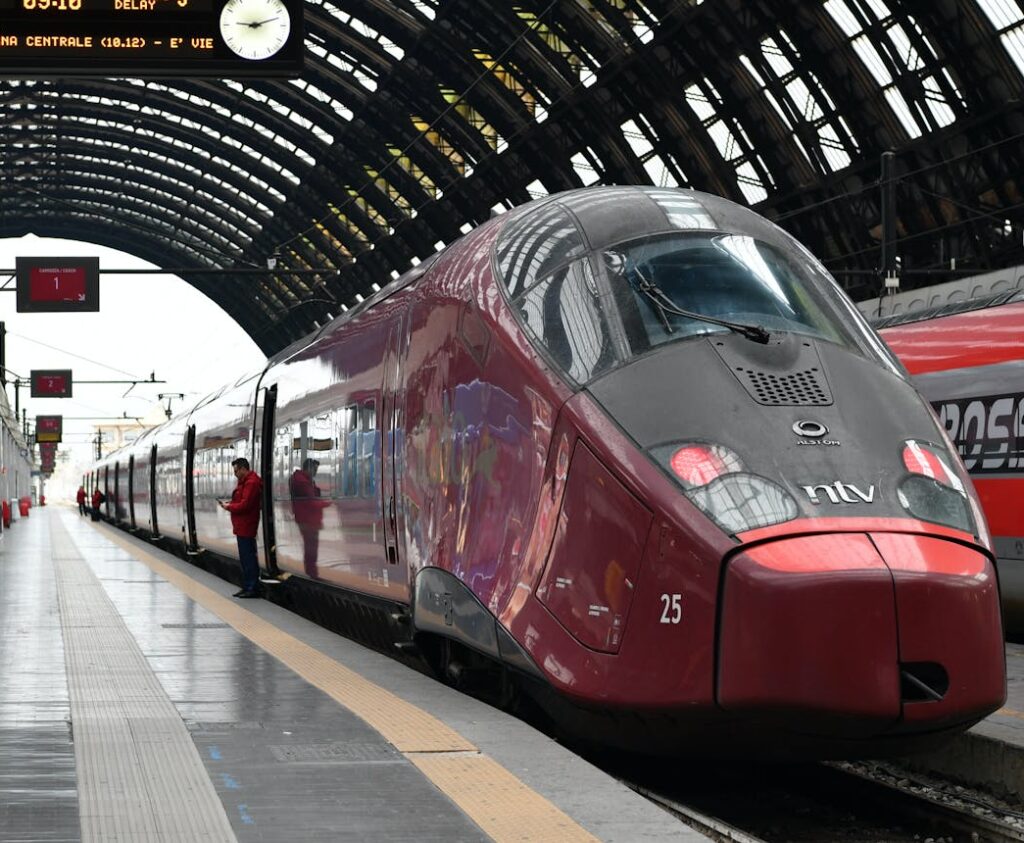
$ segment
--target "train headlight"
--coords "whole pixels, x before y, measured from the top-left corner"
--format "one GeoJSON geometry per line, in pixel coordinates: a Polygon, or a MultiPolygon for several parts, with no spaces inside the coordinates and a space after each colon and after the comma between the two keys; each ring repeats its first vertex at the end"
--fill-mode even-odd
{"type": "Polygon", "coordinates": [[[743,467],[739,457],[732,451],[722,446],[705,444],[688,444],[673,449],[668,463],[676,478],[687,488],[703,487],[720,476],[742,471],[743,467]]]}
{"type": "Polygon", "coordinates": [[[787,491],[777,484],[762,477],[746,472],[739,455],[724,446],[705,443],[679,443],[651,448],[651,454],[682,487],[687,497],[726,532],[733,534],[790,520],[798,516],[797,504],[787,491]]]}
{"type": "Polygon", "coordinates": [[[897,487],[897,496],[902,506],[914,517],[928,522],[942,524],[974,534],[975,530],[968,493],[966,488],[948,456],[942,449],[928,443],[909,439],[904,444],[902,455],[904,466],[910,474],[897,487]]]}

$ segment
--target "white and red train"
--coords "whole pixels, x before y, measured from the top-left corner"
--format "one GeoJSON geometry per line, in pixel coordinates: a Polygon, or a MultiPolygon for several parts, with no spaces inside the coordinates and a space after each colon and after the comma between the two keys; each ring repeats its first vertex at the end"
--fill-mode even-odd
{"type": "Polygon", "coordinates": [[[991,530],[1001,588],[1006,629],[1014,637],[1024,635],[1024,292],[1005,292],[994,296],[964,301],[881,320],[881,335],[903,362],[919,388],[931,404],[960,455],[972,479],[991,530]]]}
{"type": "Polygon", "coordinates": [[[216,505],[235,485],[229,462],[244,454],[264,479],[263,566],[327,589],[405,620],[409,637],[448,678],[489,668],[541,703],[569,733],[633,748],[850,755],[905,751],[964,729],[1000,706],[1005,696],[1004,650],[994,559],[981,512],[962,466],[906,373],[817,261],[784,232],[745,208],[707,194],[653,188],[607,187],[569,192],[535,201],[484,224],[312,336],[101,462],[88,479],[107,487],[108,515],[125,527],[172,539],[183,552],[236,557],[228,520],[216,505]],[[318,460],[323,522],[312,537],[293,498],[295,473],[311,458],[318,460]]]}

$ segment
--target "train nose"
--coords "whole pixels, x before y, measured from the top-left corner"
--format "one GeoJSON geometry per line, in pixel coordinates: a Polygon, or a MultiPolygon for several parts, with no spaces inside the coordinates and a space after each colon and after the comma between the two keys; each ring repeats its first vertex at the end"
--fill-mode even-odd
{"type": "Polygon", "coordinates": [[[727,568],[722,597],[717,686],[718,703],[727,710],[772,719],[796,731],[850,737],[936,730],[978,719],[999,707],[1005,699],[1005,663],[996,579],[992,564],[984,554],[948,540],[927,536],[890,533],[851,533],[792,537],[750,548],[733,558],[727,568]]]}

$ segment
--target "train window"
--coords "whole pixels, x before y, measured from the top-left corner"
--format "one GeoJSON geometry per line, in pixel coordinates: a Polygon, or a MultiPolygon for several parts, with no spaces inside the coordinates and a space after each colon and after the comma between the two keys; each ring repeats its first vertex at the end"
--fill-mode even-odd
{"type": "Polygon", "coordinates": [[[524,215],[510,222],[500,236],[496,248],[496,262],[499,274],[512,298],[520,294],[539,279],[543,278],[556,269],[580,257],[584,251],[583,239],[574,222],[565,210],[556,205],[551,205],[534,213],[524,215]]]}
{"type": "Polygon", "coordinates": [[[364,497],[374,497],[376,493],[376,477],[377,435],[375,402],[371,400],[364,403],[360,408],[360,477],[361,481],[360,492],[364,497]]]}
{"type": "Polygon", "coordinates": [[[675,314],[658,305],[648,291],[654,290],[680,309],[744,324],[758,325],[770,331],[783,331],[809,335],[865,351],[864,345],[855,341],[845,323],[849,315],[836,309],[822,290],[820,280],[794,260],[796,254],[787,254],[744,235],[675,235],[647,238],[608,249],[602,254],[604,266],[613,283],[618,281],[620,293],[628,289],[642,318],[645,340],[637,350],[682,338],[727,330],[720,326],[675,314]]]}
{"type": "MultiPolygon", "coordinates": [[[[273,491],[272,495],[274,499],[285,498],[287,493],[284,485],[290,474],[290,464],[291,446],[293,437],[291,424],[278,428],[275,434],[274,441],[272,465],[273,469],[273,491]]],[[[265,477],[263,482],[268,482],[265,477]]]]}
{"type": "Polygon", "coordinates": [[[333,497],[335,493],[337,454],[336,439],[334,435],[335,421],[333,412],[319,415],[309,420],[310,450],[309,457],[317,461],[318,465],[316,476],[316,484],[320,488],[322,496],[333,497]]]}
{"type": "Polygon", "coordinates": [[[342,494],[347,497],[357,496],[359,487],[358,478],[358,414],[356,405],[350,405],[342,409],[341,432],[344,443],[343,447],[344,463],[342,494]]]}
{"type": "Polygon", "coordinates": [[[286,478],[288,482],[288,496],[294,499],[295,477],[297,472],[302,471],[312,476],[323,497],[334,497],[337,467],[336,426],[336,412],[321,414],[288,426],[287,458],[281,460],[278,467],[278,476],[283,484],[286,478]]]}
{"type": "Polygon", "coordinates": [[[593,270],[589,259],[583,259],[562,267],[520,295],[513,303],[522,316],[526,328],[547,350],[561,368],[575,381],[582,383],[614,365],[616,358],[604,309],[593,270]]]}
{"type": "MultiPolygon", "coordinates": [[[[196,449],[193,471],[194,492],[197,508],[202,509],[212,506],[213,499],[230,497],[236,484],[230,462],[235,458],[236,445],[211,446],[196,449]],[[201,504],[204,500],[209,501],[208,505],[201,504]]],[[[140,487],[137,479],[136,488],[140,487]]]]}

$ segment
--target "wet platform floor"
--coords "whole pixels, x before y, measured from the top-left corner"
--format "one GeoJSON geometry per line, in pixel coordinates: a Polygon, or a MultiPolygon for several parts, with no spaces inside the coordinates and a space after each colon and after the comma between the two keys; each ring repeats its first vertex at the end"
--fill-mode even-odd
{"type": "Polygon", "coordinates": [[[687,840],[698,834],[523,723],[264,601],[230,599],[235,587],[108,526],[91,524],[69,509],[48,507],[20,520],[0,539],[0,840],[7,841],[234,841],[687,840]]]}

